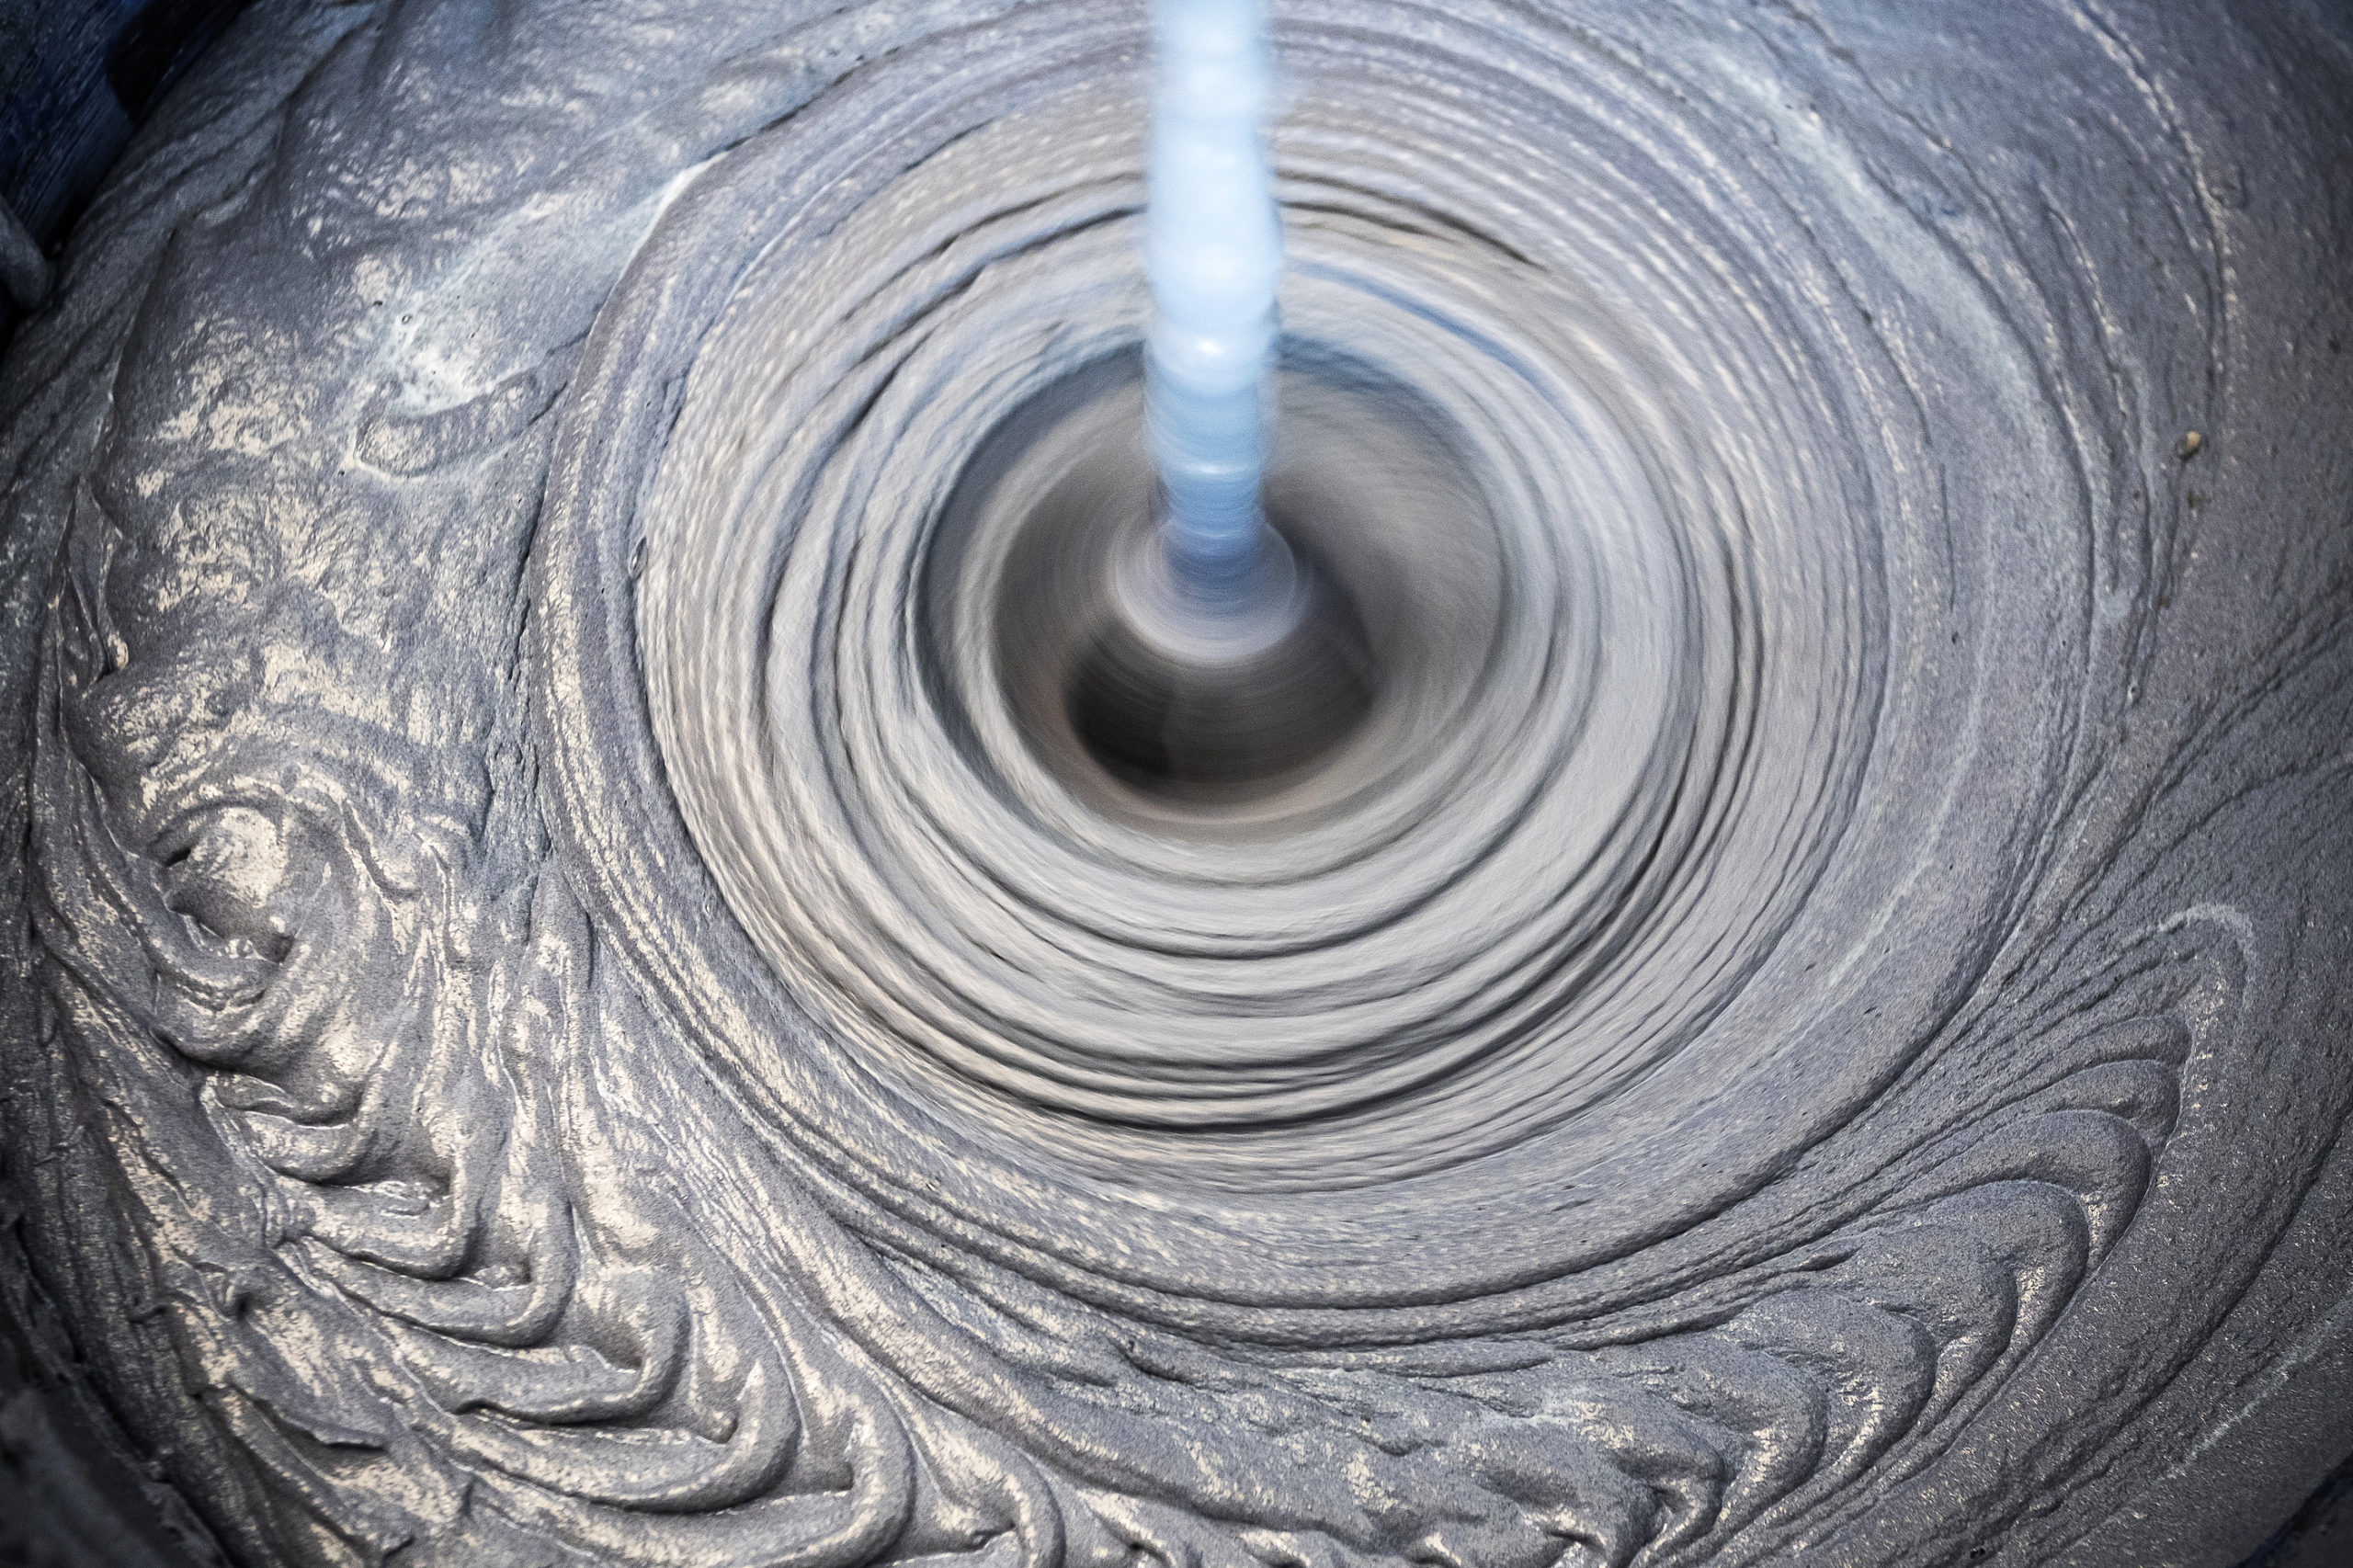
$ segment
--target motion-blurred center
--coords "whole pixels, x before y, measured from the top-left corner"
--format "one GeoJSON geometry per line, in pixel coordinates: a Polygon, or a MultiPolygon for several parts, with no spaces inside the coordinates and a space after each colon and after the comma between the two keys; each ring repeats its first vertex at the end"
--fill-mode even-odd
{"type": "Polygon", "coordinates": [[[944,512],[924,597],[932,667],[951,686],[958,649],[981,655],[1041,764],[1094,809],[1160,832],[1205,836],[1265,834],[1327,816],[1398,773],[1462,707],[1494,650],[1503,612],[1501,540],[1447,417],[1405,384],[1326,347],[1296,342],[1277,384],[1280,425],[1263,496],[1271,539],[1246,602],[1214,619],[1189,613],[1154,527],[1153,472],[1143,445],[1142,367],[1132,352],[1102,360],[1047,390],[1002,423],[973,456],[944,512]]]}

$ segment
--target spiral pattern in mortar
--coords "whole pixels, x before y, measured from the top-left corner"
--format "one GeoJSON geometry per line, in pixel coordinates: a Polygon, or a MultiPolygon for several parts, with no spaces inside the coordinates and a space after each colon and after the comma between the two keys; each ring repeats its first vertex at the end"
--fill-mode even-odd
{"type": "Polygon", "coordinates": [[[2191,68],[2181,23],[2024,5],[1902,17],[1772,7],[1282,6],[1285,336],[1269,511],[1355,617],[1364,704],[1348,727],[1238,796],[1153,792],[1107,765],[1079,676],[1118,541],[1139,503],[1142,15],[1068,1],[784,12],[612,4],[573,30],[442,3],[317,12],[263,5],[208,61],[94,211],[9,369],[9,687],[28,718],[9,1116],[31,1262],[105,1352],[94,1379],[239,1557],[299,1562],[400,1551],[655,1563],[924,1558],[1477,1562],[2135,1560],[2197,1485],[2290,1486],[2319,1445],[2200,1446],[2327,1346],[2331,1150],[2343,1118],[2345,557],[2340,210],[2305,201],[2329,165],[2327,33],[2210,16],[2191,68]],[[88,1261],[108,1247],[157,1281],[140,1312],[88,1261]],[[2279,81],[2270,118],[2201,119],[2279,81]]]}

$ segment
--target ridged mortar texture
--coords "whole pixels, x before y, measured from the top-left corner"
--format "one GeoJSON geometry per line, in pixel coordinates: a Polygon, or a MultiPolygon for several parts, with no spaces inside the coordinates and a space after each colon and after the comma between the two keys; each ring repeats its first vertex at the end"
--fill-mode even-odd
{"type": "Polygon", "coordinates": [[[258,3],[175,89],[82,222],[4,369],[6,1128],[9,1312],[46,1313],[57,1365],[240,1563],[1107,1564],[2230,1563],[2351,1448],[2348,957],[2353,957],[2353,42],[2340,15],[2290,4],[1278,5],[1286,283],[1270,516],[1359,488],[1316,548],[1382,662],[1358,726],[1318,767],[1232,809],[1119,798],[1021,707],[1028,499],[1141,436],[1006,448],[1007,432],[1131,428],[1142,334],[1143,11],[1108,4],[258,3]]]}

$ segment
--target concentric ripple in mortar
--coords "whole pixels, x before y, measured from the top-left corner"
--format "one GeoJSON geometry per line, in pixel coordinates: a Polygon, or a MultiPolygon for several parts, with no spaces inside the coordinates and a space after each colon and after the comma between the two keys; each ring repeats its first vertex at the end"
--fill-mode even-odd
{"type": "MultiPolygon", "coordinates": [[[[692,388],[662,451],[636,551],[635,618],[661,763],[704,863],[774,971],[845,1042],[851,1083],[870,1071],[1028,1173],[1112,1176],[1154,1190],[1344,1188],[1456,1169],[1434,1192],[1508,1191],[1524,1179],[1512,1161],[1460,1170],[1608,1107],[1623,1159],[1631,1129],[1719,1117],[1693,1079],[1735,1084],[1762,1044],[1835,1017],[1870,978],[1861,949],[1824,933],[1967,922],[2001,897],[1998,874],[1892,895],[1930,847],[1939,795],[1875,803],[1863,854],[1834,876],[1880,710],[1886,654],[1966,624],[1984,687],[2039,681],[2032,640],[1979,637],[2008,611],[1972,586],[1985,556],[1938,561],[1945,605],[1886,603],[1948,541],[1923,428],[1843,278],[1797,213],[1700,150],[1720,134],[1665,89],[1572,52],[1553,73],[1516,70],[1507,18],[1294,13],[1281,40],[1295,94],[1279,141],[1291,273],[1282,308],[1295,358],[1339,349],[1410,389],[1440,414],[1494,533],[1504,596],[1490,658],[1464,709],[1413,733],[1381,787],[1289,831],[1223,844],[1139,829],[1074,796],[1025,744],[977,639],[950,650],[961,710],[925,681],[920,578],[963,467],[1000,420],[1141,333],[1133,86],[1104,64],[1136,40],[1089,14],[1024,18],[983,52],[924,51],[818,106],[818,124],[720,174],[745,192],[829,187],[817,210],[783,218],[696,355],[692,388]],[[1798,923],[1809,933],[1807,994],[1760,981],[1798,923]],[[1659,1065],[1694,1049],[1708,1060],[1672,1081],[1659,1065]]],[[[1967,722],[1883,737],[1929,777],[1959,778],[1977,738],[1967,722]]],[[[1953,333],[1983,346],[1983,404],[2019,370],[1987,303],[1960,293],[1953,333]]],[[[740,209],[711,199],[712,219],[681,213],[672,244],[714,246],[740,209]]],[[[2033,768],[1997,763],[1981,801],[2031,795],[2033,768]]],[[[1908,228],[1874,236],[1915,269],[1933,253],[1908,228]]],[[[2015,545],[2069,568],[2046,529],[2015,545]]],[[[2012,448],[2055,460],[2045,426],[2012,448]]],[[[1930,683],[1961,675],[1939,646],[1930,683]]]]}
{"type": "MultiPolygon", "coordinates": [[[[1710,912],[1668,907],[1697,835],[1749,782],[1735,744],[1757,653],[1738,642],[1750,541],[1677,501],[1701,495],[1694,454],[1657,452],[1653,472],[1603,404],[1654,401],[1638,369],[1578,331],[1589,311],[1491,248],[1458,233],[1399,253],[1391,225],[1340,210],[1295,237],[1290,334],[1349,351],[1427,394],[1450,420],[1499,542],[1503,613],[1464,712],[1422,715],[1385,786],[1294,832],[1221,846],[1120,826],[1055,784],[1008,715],[985,639],[967,634],[949,650],[964,710],[951,715],[919,677],[922,630],[905,613],[961,462],[1018,402],[1135,336],[1134,223],[1103,220],[1098,202],[1133,200],[1131,183],[1098,184],[1092,203],[973,224],[1019,254],[965,281],[945,269],[910,290],[960,288],[855,426],[816,446],[826,401],[868,395],[821,373],[831,335],[788,358],[773,347],[832,276],[854,278],[847,314],[904,219],[1034,147],[1016,183],[1086,180],[1045,148],[1095,142],[1131,114],[1111,97],[1046,110],[1047,124],[983,131],[917,171],[806,256],[786,253],[703,363],[734,394],[688,410],[652,506],[640,608],[664,754],[707,859],[779,971],[818,987],[831,1017],[871,1058],[945,1067],[934,1088],[994,1087],[967,1114],[1002,1131],[1029,1105],[1175,1131],[1350,1118],[1404,1167],[1461,1157],[1504,1112],[1556,1116],[1673,1041],[1719,976],[1675,974],[1650,1040],[1590,1020],[1652,922],[1688,928],[1710,912]]],[[[1290,1127],[1264,1143],[1254,1179],[1328,1167],[1325,1141],[1290,1127]]],[[[1775,922],[1736,889],[1735,938],[1769,941],[1775,922]]],[[[1820,702],[1851,708],[1851,673],[1833,665],[1820,702]]],[[[960,597],[994,607],[1004,588],[983,579],[960,597]]],[[[1123,1130],[1117,1157],[1133,1163],[1140,1140],[1123,1130]]],[[[1644,436],[1680,445],[1664,417],[1644,436]]]]}

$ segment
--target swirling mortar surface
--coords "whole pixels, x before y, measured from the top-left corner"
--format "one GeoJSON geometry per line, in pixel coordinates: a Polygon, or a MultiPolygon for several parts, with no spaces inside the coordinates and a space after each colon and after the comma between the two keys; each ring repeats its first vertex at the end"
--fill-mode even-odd
{"type": "Polygon", "coordinates": [[[1731,1563],[2230,1562],[2345,1453],[2347,1035],[2351,361],[2347,29],[2317,7],[1280,5],[1285,432],[1268,494],[1338,506],[1365,623],[1403,650],[1329,769],[1219,817],[1107,801],[1026,719],[1002,601],[1056,453],[1124,440],[1141,335],[1142,15],[1100,5],[261,4],[186,79],[86,216],[6,364],[7,794],[7,1309],[219,1552],[249,1562],[1731,1563]],[[1073,385],[1095,390],[1032,448],[1004,441],[1073,385]]]}

